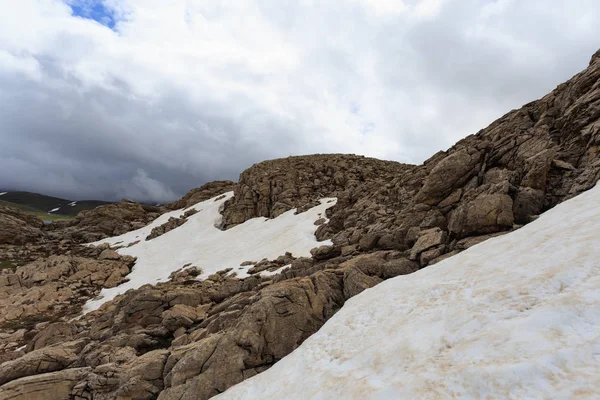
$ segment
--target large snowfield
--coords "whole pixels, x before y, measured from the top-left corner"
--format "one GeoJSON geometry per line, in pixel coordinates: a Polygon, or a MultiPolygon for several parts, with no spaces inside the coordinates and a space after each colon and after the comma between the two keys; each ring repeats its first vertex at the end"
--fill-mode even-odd
{"type": "Polygon", "coordinates": [[[386,281],[349,300],[339,312],[296,350],[266,371],[231,388],[215,398],[221,399],[557,399],[600,399],[600,190],[599,186],[548,211],[534,222],[512,233],[486,241],[444,261],[411,274],[386,281]]]}
{"type": "Polygon", "coordinates": [[[314,233],[317,227],[314,222],[325,215],[325,210],[336,203],[336,199],[330,198],[322,199],[319,205],[295,216],[295,208],[273,219],[261,218],[254,218],[227,230],[223,231],[216,227],[221,221],[220,209],[224,202],[233,196],[233,191],[196,204],[186,209],[170,212],[162,215],[146,227],[115,237],[102,240],[91,244],[96,245],[106,242],[112,246],[126,246],[137,241],[140,243],[118,249],[118,253],[138,257],[132,272],[128,275],[129,281],[114,288],[102,290],[98,299],[88,301],[84,308],[85,312],[95,310],[106,302],[130,289],[138,288],[146,284],[167,281],[171,273],[187,265],[200,267],[204,272],[197,278],[202,279],[214,273],[231,267],[238,277],[245,277],[250,266],[239,266],[245,261],[259,261],[264,258],[273,260],[289,251],[295,257],[310,256],[310,250],[314,247],[331,243],[331,241],[317,242],[314,233]],[[156,238],[146,241],[145,239],[154,228],[168,221],[170,217],[180,217],[188,210],[193,208],[199,211],[187,219],[186,223],[156,238]]]}

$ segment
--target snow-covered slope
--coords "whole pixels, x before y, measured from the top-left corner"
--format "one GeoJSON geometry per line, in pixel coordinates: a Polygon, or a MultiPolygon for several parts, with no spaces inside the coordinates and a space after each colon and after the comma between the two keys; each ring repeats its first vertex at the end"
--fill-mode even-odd
{"type": "Polygon", "coordinates": [[[515,232],[489,240],[445,261],[412,274],[391,279],[353,298],[318,332],[270,369],[230,389],[216,398],[221,399],[462,399],[600,399],[600,185],[593,189],[550,210],[534,222],[515,232]]]}
{"type": "Polygon", "coordinates": [[[335,204],[336,200],[327,198],[321,200],[321,204],[295,216],[295,210],[291,210],[273,219],[255,218],[225,231],[216,228],[221,219],[219,210],[225,201],[233,196],[233,191],[225,194],[196,204],[184,210],[178,210],[162,215],[146,227],[115,237],[109,238],[91,244],[96,245],[103,243],[125,246],[138,241],[139,243],[119,249],[118,253],[134,256],[138,258],[132,272],[128,275],[129,281],[115,288],[103,289],[99,299],[90,301],[84,306],[84,311],[91,311],[129,289],[136,288],[148,283],[154,283],[167,280],[170,274],[186,265],[201,267],[203,271],[201,279],[226,268],[232,268],[241,277],[246,276],[246,270],[253,266],[239,266],[245,261],[259,261],[264,258],[271,260],[288,252],[296,256],[310,256],[310,249],[316,246],[330,243],[330,241],[317,242],[314,233],[316,229],[314,222],[325,215],[325,210],[335,204]],[[188,218],[186,223],[160,236],[148,241],[144,240],[154,228],[168,221],[170,217],[181,217],[188,209],[197,209],[197,213],[188,218]]]}

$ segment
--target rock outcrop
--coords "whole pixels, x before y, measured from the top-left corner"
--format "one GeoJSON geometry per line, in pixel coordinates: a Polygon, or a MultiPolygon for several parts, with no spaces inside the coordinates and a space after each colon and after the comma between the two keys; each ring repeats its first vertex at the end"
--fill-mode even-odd
{"type": "Polygon", "coordinates": [[[177,201],[165,204],[164,207],[169,210],[175,210],[190,207],[198,203],[230,191],[234,190],[234,182],[230,181],[213,181],[205,184],[198,188],[192,189],[177,201]]]}
{"type": "Polygon", "coordinates": [[[130,231],[146,226],[164,212],[163,208],[153,206],[149,206],[126,200],[120,202],[97,207],[91,210],[81,211],[73,221],[61,221],[48,225],[47,229],[49,238],[67,238],[76,243],[87,243],[96,241],[111,236],[117,236],[130,231]]]}
{"type": "Polygon", "coordinates": [[[0,389],[0,400],[30,400],[43,398],[52,399],[67,399],[72,398],[73,388],[78,382],[89,374],[89,368],[73,368],[55,372],[47,373],[26,377],[12,381],[5,385],[0,389]]]}
{"type": "Polygon", "coordinates": [[[19,212],[14,209],[2,206],[0,206],[0,245],[4,244],[21,245],[39,240],[43,235],[42,230],[44,223],[38,218],[19,212]]]}
{"type": "MultiPolygon", "coordinates": [[[[491,237],[516,229],[555,205],[592,187],[600,177],[600,59],[596,52],[588,68],[541,99],[510,112],[486,128],[416,166],[347,155],[320,155],[295,157],[258,163],[242,173],[223,212],[225,230],[256,216],[273,218],[294,207],[299,213],[320,198],[336,196],[338,201],[316,228],[317,239],[332,239],[332,244],[315,247],[310,258],[294,258],[287,254],[276,261],[257,261],[251,276],[240,280],[225,270],[202,281],[193,279],[201,271],[191,268],[173,274],[172,281],[131,290],[75,321],[57,314],[53,320],[36,321],[41,312],[28,314],[34,321],[3,327],[0,342],[8,354],[0,368],[0,398],[26,399],[37,388],[56,388],[57,393],[83,399],[207,399],[264,370],[295,349],[339,310],[348,299],[386,279],[412,272],[442,260],[491,237]],[[261,272],[290,264],[279,275],[261,276],[261,272]],[[45,356],[60,351],[62,356],[47,362],[45,356]]],[[[78,289],[90,292],[127,278],[123,267],[132,260],[122,259],[104,248],[93,254],[56,255],[1,275],[0,301],[22,307],[45,304],[39,298],[15,304],[14,299],[35,295],[37,286],[61,288],[57,305],[75,297],[60,298],[75,282],[83,282],[78,289]],[[93,263],[76,257],[93,258],[93,263]]],[[[117,234],[159,212],[124,204],[114,211],[116,222],[98,222],[102,227],[84,230],[102,211],[84,215],[77,222],[50,232],[64,234],[74,241],[117,234]]],[[[218,182],[192,192],[165,208],[181,208],[231,189],[231,182],[218,182]]]]}
{"type": "Polygon", "coordinates": [[[147,236],[145,240],[150,240],[160,236],[182,225],[187,222],[187,218],[197,213],[197,210],[192,208],[188,210],[180,217],[170,217],[168,221],[163,224],[152,229],[151,233],[147,236]]]}
{"type": "Polygon", "coordinates": [[[381,251],[350,259],[338,258],[318,265],[310,259],[293,260],[286,277],[278,277],[278,281],[256,276],[242,280],[219,273],[204,281],[171,282],[130,291],[77,321],[45,324],[30,341],[25,355],[3,364],[0,368],[1,383],[0,394],[13,392],[16,399],[25,399],[29,385],[39,385],[41,381],[32,379],[31,375],[44,374],[53,385],[59,383],[62,376],[56,373],[73,370],[73,375],[65,375],[64,387],[71,387],[70,395],[97,399],[128,398],[151,399],[206,399],[247,378],[263,371],[293,350],[318,329],[351,297],[389,277],[413,271],[417,268],[397,251],[381,251]],[[320,271],[304,277],[308,263],[320,271]],[[78,376],[76,383],[65,376],[78,376]]]}
{"type": "Polygon", "coordinates": [[[101,248],[83,248],[78,251],[79,255],[54,255],[31,262],[14,270],[6,269],[0,271],[0,333],[0,362],[7,361],[22,355],[22,346],[27,344],[27,350],[33,350],[57,343],[64,339],[74,337],[71,325],[65,326],[64,322],[80,314],[85,301],[97,295],[103,287],[113,287],[125,281],[135,261],[132,257],[119,255],[113,251],[101,248]],[[64,321],[57,324],[51,324],[51,331],[46,331],[46,337],[38,337],[39,331],[55,321],[64,321]]]}
{"type": "Polygon", "coordinates": [[[55,345],[32,351],[17,359],[3,363],[0,367],[0,385],[19,378],[33,375],[61,370],[72,364],[77,359],[77,355],[84,347],[87,341],[83,340],[68,342],[55,345]]]}
{"type": "Polygon", "coordinates": [[[73,221],[60,221],[47,225],[44,229],[49,240],[63,240],[67,239],[75,243],[89,243],[113,236],[117,236],[136,229],[142,228],[167,211],[188,207],[233,189],[233,181],[214,181],[190,191],[180,200],[160,206],[150,206],[127,200],[97,207],[93,209],[80,212],[73,221]]]}
{"type": "Polygon", "coordinates": [[[353,188],[379,185],[392,177],[410,170],[413,166],[390,161],[385,161],[353,155],[333,154],[318,154],[317,155],[290,157],[283,159],[265,161],[255,165],[243,172],[234,188],[234,197],[227,202],[223,214],[223,224],[225,229],[255,217],[264,217],[273,218],[291,209],[304,206],[324,197],[335,197],[340,193],[353,188]]]}
{"type": "Polygon", "coordinates": [[[332,238],[335,245],[347,254],[353,249],[360,251],[379,249],[407,250],[418,244],[413,253],[418,253],[423,232],[435,228],[444,232],[444,241],[419,260],[422,268],[444,254],[461,250],[459,243],[461,239],[511,230],[530,221],[549,208],[592,187],[600,177],[600,61],[595,55],[588,68],[541,99],[509,113],[476,134],[463,139],[447,151],[438,153],[421,165],[396,175],[379,188],[366,192],[354,188],[340,193],[337,205],[329,211],[330,222],[317,231],[318,238],[332,238]]]}

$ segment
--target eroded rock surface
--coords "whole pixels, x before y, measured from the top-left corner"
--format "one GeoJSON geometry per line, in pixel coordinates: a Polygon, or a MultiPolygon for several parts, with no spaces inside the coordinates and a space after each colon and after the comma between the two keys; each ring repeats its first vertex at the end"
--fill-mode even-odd
{"type": "Polygon", "coordinates": [[[291,209],[311,204],[324,197],[336,197],[338,193],[353,188],[367,186],[374,183],[381,183],[385,180],[412,168],[412,166],[395,162],[379,160],[360,156],[339,154],[319,154],[315,155],[291,157],[261,162],[243,172],[234,188],[234,197],[226,203],[224,213],[224,229],[233,226],[255,217],[275,217],[291,209]]]}
{"type": "Polygon", "coordinates": [[[117,258],[104,259],[99,255],[104,254],[102,248],[82,249],[80,255],[53,255],[16,268],[16,270],[5,269],[0,272],[0,333],[0,361],[7,361],[22,355],[23,349],[17,350],[27,344],[26,351],[41,348],[73,337],[73,328],[65,322],[81,313],[81,308],[85,301],[97,295],[103,287],[113,287],[125,281],[135,261],[133,257],[117,255],[117,258]],[[59,325],[50,325],[52,331],[46,333],[47,337],[39,337],[39,331],[49,323],[63,320],[59,325]]]}
{"type": "MultiPolygon", "coordinates": [[[[315,228],[318,239],[331,239],[333,244],[314,247],[311,258],[282,256],[281,263],[255,260],[254,275],[240,280],[225,270],[202,281],[193,280],[200,270],[190,268],[173,274],[173,281],[131,290],[80,319],[62,318],[5,328],[0,336],[0,344],[10,350],[1,368],[0,398],[26,398],[37,388],[50,388],[78,399],[207,399],[266,369],[296,348],[338,311],[348,299],[386,279],[413,272],[444,259],[489,238],[508,232],[536,218],[540,213],[593,186],[600,177],[600,59],[596,53],[587,69],[543,98],[511,112],[418,167],[348,155],[314,155],[262,162],[244,171],[233,188],[235,194],[223,211],[225,229],[257,216],[273,218],[294,207],[300,212],[319,198],[337,196],[338,202],[315,228]],[[290,263],[279,275],[260,276],[261,272],[290,263]],[[63,356],[34,364],[57,351],[63,356]]],[[[82,273],[86,287],[112,284],[103,267],[97,271],[76,257],[93,257],[95,266],[127,262],[107,252],[101,261],[100,248],[97,254],[56,255],[2,275],[0,300],[23,297],[22,284],[34,293],[37,286],[70,285],[72,275],[82,273]]],[[[181,208],[232,188],[227,181],[205,186],[206,195],[194,190],[170,207],[181,208]]],[[[98,235],[118,234],[119,224],[107,223],[100,229],[76,235],[86,224],[78,223],[64,229],[71,241],[98,235]]],[[[69,247],[55,247],[63,252],[69,247]]]]}
{"type": "Polygon", "coordinates": [[[97,207],[97,208],[80,212],[74,220],[70,221],[61,221],[47,225],[48,236],[52,239],[69,239],[77,243],[87,243],[96,241],[107,237],[116,236],[146,226],[163,213],[166,209],[159,207],[149,206],[126,200],[124,200],[118,203],[110,204],[97,207]]]}
{"type": "MultiPolygon", "coordinates": [[[[21,357],[1,365],[0,374],[4,379],[0,390],[24,396],[31,390],[14,384],[39,385],[41,381],[24,378],[34,375],[52,373],[48,381],[55,385],[56,372],[73,370],[80,379],[75,383],[65,377],[64,387],[71,387],[71,395],[82,398],[107,399],[117,398],[206,399],[249,377],[265,370],[294,349],[319,328],[351,297],[389,277],[390,263],[411,263],[395,251],[382,251],[351,258],[338,258],[317,264],[311,259],[294,259],[286,277],[278,277],[278,281],[256,276],[242,280],[219,273],[204,281],[171,282],[130,291],[77,321],[50,324],[43,326],[32,340],[27,353],[21,357]],[[309,276],[303,276],[309,263],[319,271],[309,276]],[[64,339],[52,344],[55,335],[64,339]]],[[[412,272],[412,268],[396,269],[393,275],[412,272]]]]}
{"type": "Polygon", "coordinates": [[[0,244],[22,245],[26,243],[38,241],[43,235],[42,230],[43,222],[37,218],[30,216],[8,207],[0,206],[0,244]]]}

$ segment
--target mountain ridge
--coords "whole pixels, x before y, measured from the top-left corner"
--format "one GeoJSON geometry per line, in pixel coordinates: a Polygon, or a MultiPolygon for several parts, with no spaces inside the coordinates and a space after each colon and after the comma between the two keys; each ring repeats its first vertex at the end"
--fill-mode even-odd
{"type": "Polygon", "coordinates": [[[36,227],[17,214],[0,215],[1,222],[23,238],[22,244],[0,243],[3,254],[34,262],[2,270],[0,277],[0,305],[11,312],[0,316],[0,350],[5,351],[0,368],[0,399],[3,390],[13,398],[25,398],[40,387],[83,399],[140,398],[167,400],[207,399],[265,370],[296,349],[342,308],[347,300],[383,281],[428,267],[488,239],[519,229],[556,205],[591,188],[600,177],[600,50],[592,57],[589,67],[545,96],[508,113],[480,131],[416,166],[346,155],[311,155],[264,161],[243,171],[238,182],[208,183],[166,207],[151,207],[125,201],[85,211],[72,221],[36,227]],[[329,241],[310,250],[311,257],[282,254],[274,260],[250,260],[249,277],[239,278],[228,268],[197,281],[202,266],[184,265],[165,282],[151,282],[123,293],[93,312],[80,316],[82,304],[105,288],[123,284],[136,264],[119,246],[147,246],[159,251],[164,239],[203,214],[184,216],[185,209],[218,199],[223,192],[233,189],[234,196],[223,205],[221,221],[205,234],[218,235],[258,217],[276,219],[285,212],[295,209],[297,214],[312,208],[321,197],[337,197],[337,201],[314,226],[316,241],[329,241]],[[93,247],[81,245],[141,229],[171,208],[179,208],[181,215],[159,239],[93,247]],[[279,273],[263,275],[262,270],[279,273]]]}
{"type": "Polygon", "coordinates": [[[64,216],[74,216],[82,211],[90,209],[103,205],[109,204],[111,202],[98,200],[87,200],[75,201],[37,193],[24,191],[0,191],[0,201],[14,204],[14,207],[25,206],[20,208],[27,211],[38,212],[38,216],[42,217],[44,213],[50,215],[52,214],[64,216]]]}

